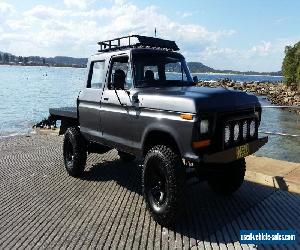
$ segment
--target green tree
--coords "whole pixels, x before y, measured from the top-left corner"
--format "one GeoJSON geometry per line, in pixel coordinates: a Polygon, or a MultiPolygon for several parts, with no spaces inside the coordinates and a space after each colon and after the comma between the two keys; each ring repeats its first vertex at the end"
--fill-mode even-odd
{"type": "Polygon", "coordinates": [[[0,53],[0,62],[2,62],[3,58],[2,60],[2,55],[0,53]]]}
{"type": "Polygon", "coordinates": [[[15,61],[15,57],[16,56],[12,55],[10,57],[10,62],[14,62],[15,61]]]}
{"type": "Polygon", "coordinates": [[[5,63],[9,63],[9,56],[6,52],[3,56],[3,62],[5,63]]]}
{"type": "Polygon", "coordinates": [[[285,83],[289,86],[293,84],[298,84],[299,88],[300,86],[300,41],[293,46],[287,46],[285,49],[285,57],[283,61],[282,67],[282,71],[285,79],[285,83]]]}

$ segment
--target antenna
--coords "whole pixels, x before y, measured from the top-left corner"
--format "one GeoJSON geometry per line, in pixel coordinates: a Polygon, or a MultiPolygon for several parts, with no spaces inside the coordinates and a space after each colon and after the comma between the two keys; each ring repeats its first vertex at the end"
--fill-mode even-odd
{"type": "Polygon", "coordinates": [[[157,31],[156,26],[155,29],[155,36],[156,38],[157,31]]]}

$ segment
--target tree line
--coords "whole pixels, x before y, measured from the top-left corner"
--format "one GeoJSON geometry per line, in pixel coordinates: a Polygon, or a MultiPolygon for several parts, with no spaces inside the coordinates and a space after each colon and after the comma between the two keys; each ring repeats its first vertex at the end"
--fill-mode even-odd
{"type": "Polygon", "coordinates": [[[46,62],[45,58],[37,57],[27,57],[17,56],[6,53],[1,54],[0,52],[0,64],[14,64],[33,65],[31,64],[38,65],[45,65],[46,63],[46,62]]]}
{"type": "Polygon", "coordinates": [[[297,86],[300,91],[300,42],[299,42],[292,46],[286,46],[285,51],[285,55],[282,66],[282,70],[284,77],[286,85],[291,86],[297,86]]]}

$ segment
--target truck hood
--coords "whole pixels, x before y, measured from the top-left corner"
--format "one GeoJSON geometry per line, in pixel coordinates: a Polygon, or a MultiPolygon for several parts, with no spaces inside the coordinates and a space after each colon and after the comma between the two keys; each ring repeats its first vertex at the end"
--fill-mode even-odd
{"type": "Polygon", "coordinates": [[[188,87],[152,88],[139,89],[135,95],[137,95],[140,103],[140,107],[172,111],[193,113],[210,111],[211,112],[229,111],[239,109],[243,109],[260,106],[257,96],[240,91],[236,91],[223,88],[193,87],[188,87]]]}

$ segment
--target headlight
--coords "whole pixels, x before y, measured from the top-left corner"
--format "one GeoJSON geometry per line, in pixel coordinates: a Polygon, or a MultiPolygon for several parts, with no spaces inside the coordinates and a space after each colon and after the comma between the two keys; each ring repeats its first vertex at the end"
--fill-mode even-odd
{"type": "Polygon", "coordinates": [[[244,121],[243,124],[243,139],[246,139],[247,137],[248,128],[248,124],[247,121],[244,121]]]}
{"type": "Polygon", "coordinates": [[[258,120],[259,120],[260,116],[260,112],[259,111],[255,111],[255,115],[258,120]]]}
{"type": "Polygon", "coordinates": [[[236,125],[235,123],[234,130],[234,141],[238,141],[239,137],[240,129],[240,127],[238,123],[236,125]]]}
{"type": "Polygon", "coordinates": [[[226,125],[225,127],[224,134],[224,138],[225,144],[228,144],[230,140],[230,129],[229,125],[226,125]]]}
{"type": "Polygon", "coordinates": [[[209,132],[209,121],[207,120],[201,120],[200,123],[200,132],[201,134],[205,134],[209,132]]]}
{"type": "Polygon", "coordinates": [[[255,122],[253,119],[250,124],[250,135],[252,138],[255,134],[255,128],[256,130],[255,126],[256,128],[255,122]]]}

